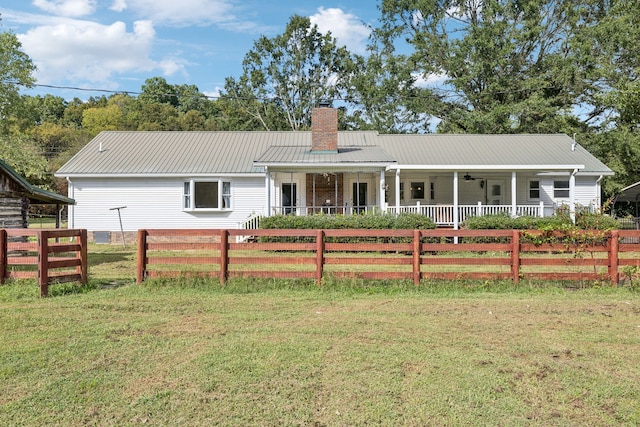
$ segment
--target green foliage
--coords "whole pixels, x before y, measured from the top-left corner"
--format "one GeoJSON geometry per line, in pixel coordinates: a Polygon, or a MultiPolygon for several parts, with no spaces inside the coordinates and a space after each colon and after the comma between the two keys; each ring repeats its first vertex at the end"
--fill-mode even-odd
{"type": "Polygon", "coordinates": [[[33,142],[25,137],[18,136],[0,135],[0,158],[31,184],[49,189],[50,185],[47,162],[33,142]]]}
{"type": "Polygon", "coordinates": [[[506,213],[503,214],[480,216],[468,218],[463,224],[463,228],[474,229],[516,229],[520,230],[535,229],[562,229],[571,225],[572,223],[570,218],[562,216],[542,217],[523,216],[517,217],[512,217],[506,213]]]}
{"type": "Polygon", "coordinates": [[[311,110],[320,101],[344,98],[343,93],[349,85],[349,75],[355,71],[353,59],[345,47],[338,47],[334,38],[329,34],[322,34],[316,25],[312,25],[309,18],[295,15],[290,18],[284,33],[273,38],[261,37],[254,43],[254,47],[247,53],[243,62],[243,74],[239,79],[227,78],[224,97],[234,101],[237,107],[245,112],[247,116],[252,117],[266,130],[305,130],[310,128],[311,110]]]}
{"type": "Polygon", "coordinates": [[[445,132],[493,133],[550,132],[570,132],[569,123],[573,122],[571,108],[580,103],[582,93],[588,88],[584,70],[594,68],[594,59],[581,50],[574,48],[574,39],[585,29],[595,24],[589,15],[581,15],[581,9],[569,1],[535,0],[526,2],[494,0],[478,2],[459,0],[427,1],[385,0],[381,2],[382,30],[389,40],[404,39],[415,49],[410,59],[415,71],[427,79],[434,75],[445,75],[448,85],[448,93],[442,97],[432,113],[442,119],[438,129],[445,132]]]}
{"type": "Polygon", "coordinates": [[[436,227],[434,222],[429,218],[422,215],[406,213],[397,216],[386,214],[339,215],[317,215],[307,216],[279,215],[262,218],[260,222],[260,228],[267,229],[433,229],[436,227]]]}
{"type": "Polygon", "coordinates": [[[22,46],[14,32],[4,31],[0,33],[0,133],[7,133],[9,130],[9,125],[13,119],[22,117],[25,113],[22,100],[19,93],[21,87],[30,87],[35,81],[32,75],[35,72],[36,68],[32,61],[22,50],[22,46]]]}
{"type": "MultiPolygon", "coordinates": [[[[260,222],[260,228],[267,229],[392,229],[433,229],[437,226],[430,218],[416,214],[407,213],[396,216],[388,214],[367,213],[358,215],[323,215],[323,214],[307,216],[280,215],[262,218],[260,222]]],[[[381,239],[375,237],[353,237],[335,238],[331,241],[350,242],[375,242],[381,239]]],[[[293,241],[314,240],[314,238],[305,239],[298,237],[293,238],[283,237],[276,238],[263,238],[262,241],[276,241],[280,242],[293,241]]],[[[403,238],[392,239],[401,242],[403,238]]]]}
{"type": "Polygon", "coordinates": [[[575,224],[572,221],[568,213],[563,210],[559,210],[555,215],[548,217],[536,217],[528,216],[512,217],[507,214],[488,215],[468,218],[463,224],[463,228],[474,229],[506,229],[529,230],[555,230],[559,231],[571,229],[592,230],[597,230],[606,231],[619,228],[617,221],[606,214],[592,213],[585,210],[577,212],[575,224]]]}

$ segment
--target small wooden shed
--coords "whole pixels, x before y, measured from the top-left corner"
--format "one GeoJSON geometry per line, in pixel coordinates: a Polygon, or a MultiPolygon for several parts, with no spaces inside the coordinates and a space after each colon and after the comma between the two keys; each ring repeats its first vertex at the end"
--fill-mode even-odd
{"type": "MultiPolygon", "coordinates": [[[[2,160],[0,160],[0,228],[27,228],[29,224],[29,206],[32,204],[56,204],[56,212],[60,212],[60,207],[66,205],[72,205],[76,203],[73,199],[33,186],[28,181],[2,160]]],[[[56,229],[60,226],[59,214],[56,219],[56,229]]]]}

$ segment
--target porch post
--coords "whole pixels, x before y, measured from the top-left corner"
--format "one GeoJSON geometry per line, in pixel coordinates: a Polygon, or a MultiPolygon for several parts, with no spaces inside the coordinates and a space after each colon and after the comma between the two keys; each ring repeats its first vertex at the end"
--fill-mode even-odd
{"type": "Polygon", "coordinates": [[[395,200],[396,214],[400,213],[399,212],[400,202],[400,169],[396,169],[395,178],[395,200]]]}
{"type": "MultiPolygon", "coordinates": [[[[338,214],[338,184],[339,174],[340,173],[336,172],[334,182],[334,190],[335,194],[334,197],[336,209],[335,210],[335,214],[338,214]]],[[[343,206],[344,204],[344,194],[343,196],[343,206]]]]}
{"type": "Polygon", "coordinates": [[[458,187],[459,183],[458,178],[458,172],[454,170],[453,177],[453,226],[456,231],[459,227],[459,223],[458,225],[459,220],[458,203],[458,187]]]}
{"type": "Polygon", "coordinates": [[[386,184],[385,177],[385,172],[383,169],[380,173],[379,199],[378,204],[381,211],[384,212],[385,210],[385,188],[386,184]]]}
{"type": "Polygon", "coordinates": [[[578,170],[574,169],[572,173],[571,172],[569,181],[570,203],[570,216],[573,223],[575,223],[575,177],[578,170]]]}
{"type": "MultiPolygon", "coordinates": [[[[298,205],[297,204],[294,200],[294,187],[293,172],[290,172],[290,212],[295,215],[299,214],[294,210],[294,205],[298,205]]],[[[296,190],[296,197],[297,195],[297,188],[296,190]]]]}
{"type": "MultiPolygon", "coordinates": [[[[355,201],[356,201],[355,205],[357,206],[356,210],[359,214],[360,210],[360,202],[359,197],[360,191],[360,187],[359,172],[357,172],[356,177],[356,190],[355,201]]],[[[366,205],[366,199],[365,201],[365,207],[366,205]]]]}
{"type": "Polygon", "coordinates": [[[266,197],[266,204],[265,202],[266,210],[265,214],[267,217],[271,216],[271,178],[270,173],[267,166],[266,168],[265,166],[265,175],[266,197]]]}
{"type": "Polygon", "coordinates": [[[516,172],[512,170],[511,181],[511,216],[514,217],[517,215],[517,205],[516,194],[517,190],[516,181],[516,172]]]}

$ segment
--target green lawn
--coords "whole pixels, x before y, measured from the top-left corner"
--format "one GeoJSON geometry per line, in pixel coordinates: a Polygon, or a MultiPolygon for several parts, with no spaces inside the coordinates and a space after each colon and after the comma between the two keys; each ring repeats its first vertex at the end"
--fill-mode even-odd
{"type": "Polygon", "coordinates": [[[489,283],[425,284],[419,288],[403,283],[341,282],[320,287],[307,283],[237,281],[223,288],[216,282],[153,281],[137,287],[127,271],[135,261],[133,251],[121,252],[110,246],[92,257],[92,284],[83,290],[69,284],[51,286],[51,298],[40,299],[33,282],[11,283],[0,287],[0,425],[39,426],[46,425],[263,426],[444,425],[575,426],[638,425],[640,421],[640,369],[637,354],[640,343],[640,294],[624,288],[596,288],[569,290],[549,284],[532,287],[489,283]]]}

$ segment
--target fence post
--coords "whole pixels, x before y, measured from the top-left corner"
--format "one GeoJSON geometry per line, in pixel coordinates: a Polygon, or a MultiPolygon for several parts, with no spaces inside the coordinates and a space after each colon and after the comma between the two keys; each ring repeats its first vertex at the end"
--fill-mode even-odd
{"type": "Polygon", "coordinates": [[[146,274],[147,250],[147,230],[140,229],[138,230],[137,245],[138,243],[137,252],[136,282],[136,283],[140,284],[144,281],[146,274]]]}
{"type": "Polygon", "coordinates": [[[227,229],[221,229],[220,232],[220,284],[225,285],[227,281],[228,277],[228,267],[229,263],[228,254],[228,239],[229,233],[227,229]]]}
{"type": "Polygon", "coordinates": [[[7,261],[8,263],[7,256],[7,245],[8,241],[6,229],[1,229],[0,232],[0,284],[3,284],[7,275],[7,261]]]}
{"type": "Polygon", "coordinates": [[[414,229],[413,238],[413,279],[414,285],[418,286],[420,284],[421,274],[420,268],[421,264],[421,233],[419,229],[414,229]]]}
{"type": "Polygon", "coordinates": [[[321,230],[317,230],[316,243],[316,281],[319,286],[322,284],[323,273],[324,259],[324,253],[325,249],[324,242],[324,230],[320,229],[321,230]]]}
{"type": "Polygon", "coordinates": [[[519,284],[520,264],[520,238],[521,230],[513,230],[512,233],[511,246],[512,244],[511,253],[511,269],[513,284],[518,285],[519,284]]]}
{"type": "Polygon", "coordinates": [[[88,259],[87,236],[87,229],[81,229],[79,234],[77,237],[79,241],[81,247],[79,252],[80,264],[81,264],[78,268],[80,276],[80,283],[85,286],[88,282],[88,259]]]}
{"type": "Polygon", "coordinates": [[[618,230],[613,230],[609,232],[610,236],[609,245],[609,256],[608,265],[609,274],[612,284],[616,287],[619,283],[619,273],[618,269],[619,259],[619,234],[618,230]]]}
{"type": "Polygon", "coordinates": [[[38,231],[38,282],[40,290],[40,296],[44,297],[48,296],[48,252],[49,248],[48,241],[48,231],[38,231]]]}

